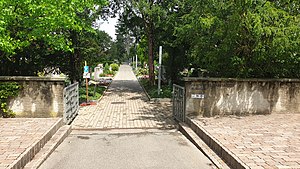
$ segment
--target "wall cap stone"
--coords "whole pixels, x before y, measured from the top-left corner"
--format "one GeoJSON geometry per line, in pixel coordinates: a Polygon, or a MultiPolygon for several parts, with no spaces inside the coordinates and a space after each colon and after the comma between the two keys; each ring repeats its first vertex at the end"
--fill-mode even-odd
{"type": "Polygon", "coordinates": [[[45,77],[29,76],[0,76],[0,81],[42,81],[59,82],[63,82],[67,79],[64,77],[45,77]]]}
{"type": "Polygon", "coordinates": [[[194,77],[185,77],[182,79],[186,82],[190,82],[205,81],[212,81],[229,82],[289,82],[300,83],[300,79],[290,79],[286,78],[272,79],[252,78],[245,79],[239,78],[212,78],[194,77]]]}

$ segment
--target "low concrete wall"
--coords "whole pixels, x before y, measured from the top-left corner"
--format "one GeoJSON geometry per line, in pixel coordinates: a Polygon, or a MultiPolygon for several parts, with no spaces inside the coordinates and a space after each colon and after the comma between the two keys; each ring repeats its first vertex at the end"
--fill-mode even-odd
{"type": "Polygon", "coordinates": [[[16,76],[12,77],[0,76],[0,82],[3,81],[18,82],[22,87],[18,96],[10,100],[9,104],[9,108],[14,112],[15,112],[17,117],[62,117],[64,105],[63,104],[63,92],[65,85],[65,78],[38,77],[30,77],[16,76]]]}
{"type": "Polygon", "coordinates": [[[191,115],[203,116],[208,117],[220,115],[220,116],[229,115],[240,115],[259,114],[282,113],[300,113],[300,79],[236,79],[214,78],[185,78],[186,102],[186,113],[191,115]]]}

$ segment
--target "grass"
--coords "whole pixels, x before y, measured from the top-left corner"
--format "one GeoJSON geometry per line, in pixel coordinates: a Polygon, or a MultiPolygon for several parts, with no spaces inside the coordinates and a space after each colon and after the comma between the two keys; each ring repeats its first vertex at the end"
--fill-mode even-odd
{"type": "Polygon", "coordinates": [[[145,89],[148,94],[151,98],[172,98],[172,87],[171,87],[167,85],[162,85],[161,87],[161,91],[159,96],[158,93],[158,87],[157,85],[151,86],[148,79],[140,79],[140,83],[145,89]]]}
{"type": "MultiPolygon", "coordinates": [[[[106,87],[102,86],[96,86],[96,91],[94,95],[94,86],[89,86],[88,93],[88,99],[91,100],[96,100],[100,99],[103,94],[103,93],[106,89],[106,87]]],[[[80,103],[85,102],[86,102],[86,88],[84,87],[80,87],[79,90],[79,101],[80,103]]]]}

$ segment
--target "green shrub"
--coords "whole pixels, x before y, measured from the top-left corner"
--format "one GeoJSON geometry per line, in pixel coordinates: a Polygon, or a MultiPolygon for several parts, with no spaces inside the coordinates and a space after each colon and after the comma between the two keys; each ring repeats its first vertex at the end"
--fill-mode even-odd
{"type": "Polygon", "coordinates": [[[110,65],[112,71],[118,71],[119,69],[119,65],[115,63],[114,63],[110,65]]]}
{"type": "Polygon", "coordinates": [[[137,74],[137,76],[146,75],[148,75],[148,69],[146,68],[139,68],[137,74]]]}
{"type": "Polygon", "coordinates": [[[140,79],[140,83],[145,89],[148,94],[151,98],[172,98],[172,87],[171,87],[167,85],[162,85],[161,87],[161,91],[159,96],[158,93],[158,87],[157,85],[151,86],[149,80],[150,79],[140,79]]]}
{"type": "Polygon", "coordinates": [[[14,82],[0,82],[0,110],[1,116],[6,118],[11,117],[15,117],[15,113],[8,109],[8,102],[10,98],[18,95],[21,87],[18,83],[14,82]]]}
{"type": "MultiPolygon", "coordinates": [[[[89,100],[96,100],[101,99],[99,98],[103,95],[103,91],[104,92],[106,88],[102,86],[96,86],[96,90],[94,95],[94,86],[89,86],[88,93],[89,100]]],[[[79,101],[80,103],[85,102],[86,102],[86,88],[84,87],[80,87],[79,90],[79,101]]]]}
{"type": "Polygon", "coordinates": [[[104,67],[104,71],[103,69],[104,74],[110,74],[110,67],[108,63],[106,63],[104,67]]]}

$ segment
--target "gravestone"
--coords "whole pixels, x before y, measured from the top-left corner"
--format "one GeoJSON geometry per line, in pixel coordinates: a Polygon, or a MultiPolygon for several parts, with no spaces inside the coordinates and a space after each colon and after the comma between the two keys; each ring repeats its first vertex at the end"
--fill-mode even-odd
{"type": "Polygon", "coordinates": [[[103,66],[102,68],[100,67],[95,67],[94,70],[94,80],[96,81],[100,79],[100,74],[104,73],[103,72],[103,66]]]}

